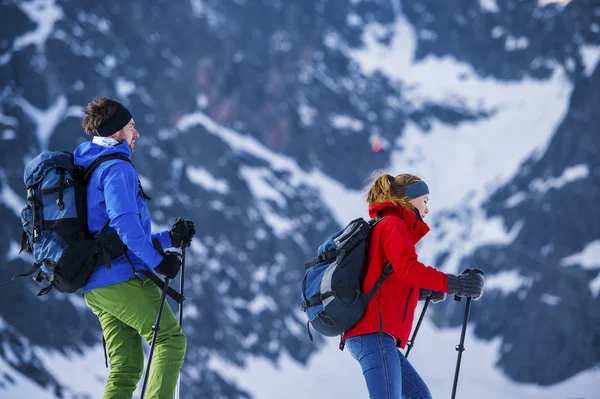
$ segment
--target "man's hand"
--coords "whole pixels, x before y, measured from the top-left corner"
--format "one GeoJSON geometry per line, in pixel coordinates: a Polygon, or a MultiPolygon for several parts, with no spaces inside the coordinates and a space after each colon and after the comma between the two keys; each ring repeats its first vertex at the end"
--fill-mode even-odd
{"type": "Polygon", "coordinates": [[[175,223],[169,233],[171,237],[173,248],[181,248],[183,244],[184,246],[189,247],[192,239],[195,234],[195,223],[190,220],[186,220],[180,217],[178,217],[175,223]]]}
{"type": "Polygon", "coordinates": [[[173,252],[166,252],[163,257],[163,260],[159,264],[154,270],[158,273],[163,275],[171,279],[176,277],[181,267],[182,263],[181,259],[181,255],[173,252]]]}

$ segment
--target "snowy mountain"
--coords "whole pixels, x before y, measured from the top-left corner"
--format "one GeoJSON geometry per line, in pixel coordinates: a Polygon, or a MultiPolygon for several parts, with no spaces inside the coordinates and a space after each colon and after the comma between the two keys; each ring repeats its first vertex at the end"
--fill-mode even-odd
{"type": "MultiPolygon", "coordinates": [[[[80,127],[81,110],[94,96],[107,95],[122,100],[132,112],[141,133],[133,160],[148,192],[155,229],[167,228],[178,215],[195,219],[199,231],[187,259],[185,317],[188,351],[182,377],[182,398],[230,398],[333,397],[332,387],[345,386],[347,398],[367,397],[359,368],[347,352],[337,352],[335,339],[308,342],[298,302],[303,266],[326,236],[357,216],[367,217],[361,186],[374,169],[385,167],[393,173],[411,172],[423,176],[431,188],[431,232],[419,245],[421,260],[451,273],[474,266],[486,271],[486,296],[473,304],[459,388],[460,398],[600,398],[600,313],[600,230],[597,226],[600,168],[597,106],[600,87],[600,3],[593,1],[482,0],[478,1],[302,1],[199,0],[107,3],[8,0],[0,3],[0,225],[0,280],[5,281],[27,269],[29,258],[19,254],[19,213],[24,204],[23,165],[42,150],[72,149],[87,138],[80,127]]],[[[106,375],[101,348],[99,323],[79,295],[35,296],[39,288],[33,281],[19,279],[3,287],[0,308],[0,397],[70,398],[99,397],[106,375]]],[[[449,396],[464,303],[449,300],[431,307],[411,357],[436,397],[449,396]]]]}

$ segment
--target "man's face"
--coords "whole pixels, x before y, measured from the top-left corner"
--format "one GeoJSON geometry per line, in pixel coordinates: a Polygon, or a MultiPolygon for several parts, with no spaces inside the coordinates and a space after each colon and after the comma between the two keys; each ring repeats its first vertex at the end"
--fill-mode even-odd
{"type": "Polygon", "coordinates": [[[132,154],[134,153],[135,142],[140,135],[136,129],[135,124],[133,117],[123,129],[117,133],[118,137],[117,140],[121,141],[126,140],[128,144],[132,154]]]}

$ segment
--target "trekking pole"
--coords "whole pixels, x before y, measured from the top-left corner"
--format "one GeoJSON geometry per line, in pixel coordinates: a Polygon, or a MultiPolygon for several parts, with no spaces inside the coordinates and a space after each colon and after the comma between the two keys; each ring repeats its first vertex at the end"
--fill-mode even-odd
{"type": "MultiPolygon", "coordinates": [[[[472,297],[468,297],[467,300],[463,320],[461,334],[459,344],[455,348],[458,352],[457,362],[455,371],[453,387],[451,399],[455,399],[456,395],[459,374],[462,356],[462,353],[465,349],[464,344],[466,332],[467,325],[472,301],[472,297]]],[[[476,269],[467,269],[463,274],[474,273],[484,275],[483,271],[476,269]]],[[[455,295],[455,301],[461,301],[461,298],[455,295]]]]}
{"type": "Polygon", "coordinates": [[[425,303],[422,311],[418,321],[414,332],[412,337],[407,343],[408,348],[405,354],[405,358],[408,358],[408,356],[413,346],[419,329],[429,304],[431,300],[431,296],[428,296],[425,303]]]}
{"type": "Polygon", "coordinates": [[[166,276],[164,283],[164,288],[162,292],[156,323],[152,326],[153,336],[151,343],[150,348],[149,356],[145,373],[143,381],[142,390],[141,394],[140,399],[144,399],[146,391],[152,360],[153,355],[159,330],[160,330],[160,323],[162,316],[163,311],[167,296],[167,292],[169,287],[170,278],[166,276]]]}
{"type": "MultiPolygon", "coordinates": [[[[182,261],[180,275],[180,293],[183,297],[184,287],[185,264],[185,262],[186,246],[184,244],[182,247],[182,261]]],[[[183,302],[180,302],[178,312],[180,313],[178,314],[179,322],[180,326],[182,327],[183,315],[183,302]]]]}
{"type": "MultiPolygon", "coordinates": [[[[186,248],[189,244],[183,243],[182,248],[182,262],[180,276],[180,294],[183,295],[184,289],[185,262],[185,258],[186,248]]],[[[180,302],[178,312],[179,324],[182,329],[183,313],[183,302],[180,302]]],[[[175,394],[175,398],[179,399],[180,397],[181,372],[179,373],[175,394]]]]}

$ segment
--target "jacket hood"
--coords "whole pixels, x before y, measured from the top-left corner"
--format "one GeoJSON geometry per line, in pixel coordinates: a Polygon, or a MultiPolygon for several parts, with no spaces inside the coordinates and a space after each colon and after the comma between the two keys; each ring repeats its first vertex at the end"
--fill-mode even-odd
{"type": "Polygon", "coordinates": [[[395,216],[401,218],[406,224],[412,237],[413,237],[415,244],[431,230],[426,223],[425,223],[416,209],[414,211],[388,201],[383,203],[374,203],[369,206],[369,215],[371,218],[389,216],[395,216]]]}
{"type": "Polygon", "coordinates": [[[96,144],[91,141],[83,143],[77,147],[74,153],[74,160],[76,164],[85,168],[88,168],[98,157],[103,156],[117,154],[123,155],[130,159],[131,159],[131,151],[127,142],[125,140],[121,143],[114,146],[104,146],[96,144]]]}

